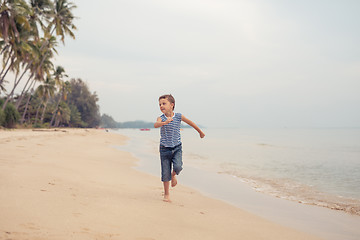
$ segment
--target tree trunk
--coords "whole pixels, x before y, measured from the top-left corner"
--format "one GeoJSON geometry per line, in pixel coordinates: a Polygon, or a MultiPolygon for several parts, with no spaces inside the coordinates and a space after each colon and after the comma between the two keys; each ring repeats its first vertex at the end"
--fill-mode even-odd
{"type": "Polygon", "coordinates": [[[12,59],[10,64],[6,71],[5,72],[3,76],[1,76],[0,83],[0,85],[3,84],[5,77],[10,69],[13,63],[13,59],[12,59]]]}
{"type": "Polygon", "coordinates": [[[25,106],[21,121],[20,121],[22,125],[24,123],[26,114],[27,112],[28,106],[32,95],[30,94],[29,94],[26,105],[25,106]]]}
{"type": "Polygon", "coordinates": [[[43,111],[41,117],[40,121],[42,125],[43,122],[45,113],[47,106],[50,96],[46,99],[46,100],[43,111]]]}
{"type": "Polygon", "coordinates": [[[14,92],[17,86],[26,72],[27,72],[28,68],[27,67],[21,76],[17,81],[15,79],[15,83],[13,88],[11,92],[8,96],[4,104],[3,105],[2,110],[4,110],[6,106],[14,92]]]}
{"type": "Polygon", "coordinates": [[[63,97],[63,96],[62,92],[60,95],[59,93],[59,98],[56,105],[55,110],[52,117],[50,124],[50,127],[52,127],[54,121],[58,111],[58,107],[60,102],[63,97]]]}
{"type": "Polygon", "coordinates": [[[36,113],[35,120],[34,124],[36,124],[38,119],[38,115],[41,107],[42,106],[42,102],[37,109],[36,113]]]}
{"type": "MultiPolygon", "coordinates": [[[[5,70],[8,63],[11,57],[10,54],[9,55],[8,59],[7,59],[5,64],[0,74],[0,78],[1,77],[4,71],[5,70]]],[[[11,66],[11,65],[10,64],[10,66],[11,66]]]]}
{"type": "Polygon", "coordinates": [[[56,116],[55,127],[59,127],[60,121],[60,120],[59,116],[56,116]]]}
{"type": "Polygon", "coordinates": [[[25,120],[26,112],[27,112],[29,103],[31,98],[34,91],[34,86],[33,87],[32,85],[34,85],[35,85],[35,80],[30,84],[30,88],[31,86],[32,86],[32,89],[30,94],[29,95],[28,99],[27,100],[26,106],[25,106],[23,115],[21,120],[21,124],[23,124],[25,120]]]}
{"type": "Polygon", "coordinates": [[[17,110],[19,108],[19,104],[20,105],[24,95],[27,93],[30,88],[32,84],[31,83],[27,89],[26,88],[27,86],[34,74],[32,73],[30,77],[28,79],[20,95],[15,107],[16,107],[17,110]]]}

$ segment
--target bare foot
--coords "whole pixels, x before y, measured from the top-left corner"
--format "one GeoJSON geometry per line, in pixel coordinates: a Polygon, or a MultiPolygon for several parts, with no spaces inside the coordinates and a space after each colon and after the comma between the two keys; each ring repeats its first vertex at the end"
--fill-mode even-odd
{"type": "Polygon", "coordinates": [[[169,195],[164,195],[164,199],[163,200],[164,202],[168,202],[171,203],[172,201],[170,199],[169,195]]]}
{"type": "Polygon", "coordinates": [[[172,173],[171,186],[174,187],[177,185],[176,173],[174,172],[172,173]]]}

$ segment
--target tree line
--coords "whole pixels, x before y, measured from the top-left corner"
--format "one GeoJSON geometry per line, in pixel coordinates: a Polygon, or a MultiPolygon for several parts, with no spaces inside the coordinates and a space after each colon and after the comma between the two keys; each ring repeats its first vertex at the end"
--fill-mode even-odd
{"type": "Polygon", "coordinates": [[[25,126],[44,127],[68,126],[75,127],[94,127],[100,124],[99,106],[97,104],[98,98],[95,92],[91,93],[86,83],[80,79],[65,80],[69,77],[63,67],[54,65],[54,57],[57,52],[56,48],[60,42],[65,44],[65,37],[69,36],[74,39],[76,27],[73,22],[75,18],[72,11],[77,7],[74,3],[64,0],[33,0],[29,1],[21,0],[0,0],[0,49],[2,60],[2,66],[0,70],[0,126],[13,127],[18,124],[25,126]]]}
{"type": "MultiPolygon", "coordinates": [[[[101,117],[101,127],[106,128],[111,128],[115,129],[120,128],[140,128],[138,129],[147,128],[154,128],[154,122],[148,122],[139,120],[135,121],[118,122],[113,119],[110,115],[104,114],[101,117]]],[[[191,128],[189,125],[185,124],[181,124],[181,128],[191,128]]],[[[203,128],[205,128],[203,126],[199,125],[200,126],[203,128]]]]}
{"type": "Polygon", "coordinates": [[[119,122],[115,121],[110,115],[104,114],[101,117],[101,127],[108,128],[154,128],[154,122],[148,122],[139,120],[135,121],[119,122]]]}

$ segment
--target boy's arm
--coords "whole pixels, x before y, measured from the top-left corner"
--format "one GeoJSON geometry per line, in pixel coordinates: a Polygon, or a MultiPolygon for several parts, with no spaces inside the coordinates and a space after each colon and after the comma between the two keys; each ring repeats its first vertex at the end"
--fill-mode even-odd
{"type": "Polygon", "coordinates": [[[154,127],[157,128],[162,127],[162,126],[167,124],[171,122],[172,121],[174,120],[171,118],[167,118],[167,120],[163,122],[162,121],[161,117],[158,117],[156,123],[155,121],[154,127]]]}
{"type": "Polygon", "coordinates": [[[200,138],[204,138],[205,136],[205,135],[199,127],[193,122],[187,118],[183,115],[182,114],[182,119],[180,119],[195,129],[200,134],[200,138]]]}

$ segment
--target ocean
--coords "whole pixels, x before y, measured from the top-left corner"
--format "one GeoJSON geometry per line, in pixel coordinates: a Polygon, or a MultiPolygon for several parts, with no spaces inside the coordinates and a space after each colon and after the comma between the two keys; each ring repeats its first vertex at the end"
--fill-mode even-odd
{"type": "MultiPolygon", "coordinates": [[[[325,207],[350,213],[356,215],[360,215],[360,129],[225,129],[203,129],[206,135],[205,139],[200,139],[196,130],[184,128],[182,132],[184,172],[187,167],[226,176],[231,176],[240,182],[244,183],[259,192],[300,203],[325,207]]],[[[129,144],[122,149],[133,152],[140,161],[141,169],[156,176],[160,176],[160,167],[158,150],[160,134],[158,129],[152,129],[148,131],[141,131],[137,129],[120,129],[115,131],[130,138],[129,144]]]]}

